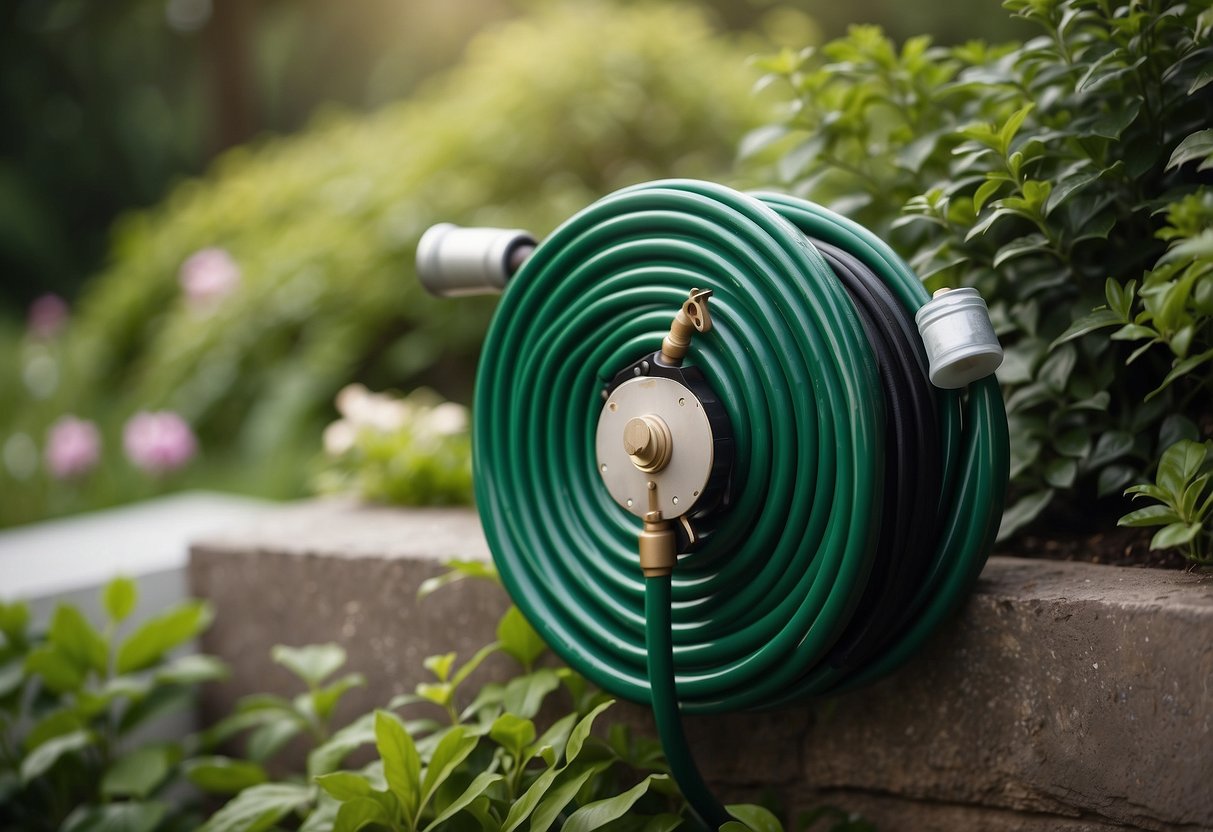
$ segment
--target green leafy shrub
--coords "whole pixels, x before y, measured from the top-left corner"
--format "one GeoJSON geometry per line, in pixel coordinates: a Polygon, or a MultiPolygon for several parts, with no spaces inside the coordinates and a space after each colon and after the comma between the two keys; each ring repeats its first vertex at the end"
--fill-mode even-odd
{"type": "Polygon", "coordinates": [[[1210,412],[1208,379],[1213,360],[1213,233],[1209,174],[1213,135],[1209,130],[1213,11],[1198,4],[1096,0],[1005,0],[1006,9],[1042,28],[1043,35],[1018,45],[994,48],[977,42],[944,50],[919,37],[898,48],[873,27],[854,27],[848,37],[816,49],[772,55],[759,64],[791,97],[782,119],[749,135],[742,149],[757,160],[756,175],[838,208],[889,237],[932,289],[947,285],[975,286],[987,300],[1008,355],[1001,371],[1012,433],[1014,497],[1000,529],[1004,539],[1054,504],[1088,509],[1152,469],[1162,449],[1196,431],[1195,423],[1210,412]]]}
{"type": "Polygon", "coordinates": [[[22,603],[0,603],[0,816],[0,829],[33,832],[44,829],[71,832],[119,828],[141,832],[185,828],[192,824],[189,808],[166,798],[165,791],[179,780],[183,759],[192,751],[192,739],[162,742],[139,739],[138,731],[161,715],[189,706],[198,683],[222,678],[227,670],[218,660],[201,654],[172,658],[170,652],[197,636],[210,623],[211,609],[201,602],[186,602],[146,620],[124,638],[116,638],[116,629],[136,608],[137,594],[133,581],[118,578],[104,589],[101,600],[109,623],[99,632],[75,606],[59,605],[45,634],[30,632],[28,606],[22,603]]]}
{"type": "Polygon", "coordinates": [[[467,409],[461,405],[444,401],[430,390],[420,389],[403,398],[369,392],[361,385],[350,385],[338,394],[336,404],[341,418],[324,429],[326,464],[315,480],[319,492],[352,492],[367,500],[406,505],[470,504],[472,500],[471,447],[467,409]]]}
{"type": "MultiPolygon", "coordinates": [[[[152,617],[119,640],[114,633],[137,605],[134,582],[118,578],[101,593],[109,623],[99,633],[75,607],[60,605],[46,634],[31,634],[26,604],[0,605],[0,830],[84,832],[119,829],[135,832],[261,832],[273,828],[309,832],[354,832],[365,827],[412,832],[467,830],[587,832],[594,829],[662,831],[703,829],[672,782],[660,744],[620,724],[594,725],[614,702],[572,670],[552,663],[545,644],[515,606],[499,622],[495,640],[461,663],[453,652],[424,659],[432,680],[342,725],[335,719],[346,693],[366,684],[362,674],[342,672],[347,654],[338,644],[274,647],[271,658],[299,680],[301,691],[291,697],[262,693],[243,697],[234,712],[199,734],[168,741],[148,739],[138,731],[157,716],[188,704],[198,684],[223,678],[227,668],[210,656],[168,657],[207,626],[212,616],[207,605],[192,600],[152,617]],[[475,672],[496,653],[517,663],[515,676],[473,687],[475,672]],[[227,800],[209,813],[198,794],[227,800]],[[300,747],[307,751],[303,768],[291,763],[300,747]],[[243,757],[221,753],[241,746],[243,757]]],[[[871,832],[871,824],[835,808],[824,807],[801,816],[798,829],[871,832]]],[[[466,577],[499,581],[491,565],[468,561],[421,585],[418,599],[466,577]]],[[[741,804],[728,807],[738,820],[727,829],[783,832],[775,815],[760,806],[741,804]]]]}
{"type": "MultiPolygon", "coordinates": [[[[205,180],[185,182],[158,208],[128,217],[115,228],[111,264],[84,296],[68,333],[57,395],[39,407],[54,413],[69,412],[110,425],[141,409],[179,411],[197,431],[204,458],[222,457],[263,479],[271,462],[282,468],[264,489],[296,494],[333,394],[355,378],[378,389],[430,383],[446,396],[465,399],[493,301],[444,302],[427,297],[412,274],[415,245],[424,228],[437,221],[522,226],[541,234],[608,191],[637,181],[674,174],[722,178],[731,166],[735,139],[754,123],[742,49],[712,35],[700,11],[668,3],[621,7],[593,4],[551,4],[531,20],[509,23],[474,41],[465,64],[406,102],[387,106],[371,116],[328,116],[298,138],[272,139],[225,154],[205,180]],[[189,257],[210,248],[224,252],[239,271],[226,296],[193,303],[178,282],[189,257]]],[[[23,428],[40,441],[45,421],[23,428]]],[[[9,426],[26,421],[20,400],[9,426]]]]}

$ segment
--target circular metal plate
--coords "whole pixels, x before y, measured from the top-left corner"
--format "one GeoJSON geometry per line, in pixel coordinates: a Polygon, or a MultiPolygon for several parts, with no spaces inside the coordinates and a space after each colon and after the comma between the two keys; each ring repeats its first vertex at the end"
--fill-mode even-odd
{"type": "Polygon", "coordinates": [[[645,376],[631,379],[618,386],[603,405],[596,430],[596,457],[600,475],[613,499],[634,515],[642,518],[648,510],[648,481],[656,482],[660,509],[666,519],[672,519],[690,511],[704,490],[713,466],[714,446],[711,425],[701,403],[685,385],[671,379],[645,376]],[[668,465],[657,473],[645,473],[637,469],[624,449],[624,428],[631,419],[651,414],[658,416],[668,425],[672,438],[672,453],[668,465]]]}

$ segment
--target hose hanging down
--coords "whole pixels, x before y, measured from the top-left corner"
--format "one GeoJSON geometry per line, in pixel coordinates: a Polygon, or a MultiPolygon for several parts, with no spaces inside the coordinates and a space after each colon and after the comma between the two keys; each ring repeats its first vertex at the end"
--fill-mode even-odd
{"type": "Polygon", "coordinates": [[[970,385],[967,395],[927,386],[913,315],[929,298],[918,280],[887,246],[859,225],[810,203],[784,196],[751,196],[704,182],[664,181],[624,189],[583,210],[542,241],[510,281],[490,328],[477,378],[473,442],[477,502],[489,544],[509,594],[557,655],[608,692],[653,706],[672,768],[695,810],[714,827],[730,819],[699,778],[682,736],[679,713],[707,713],[778,706],[868,683],[903,662],[964,599],[985,562],[1001,514],[1008,467],[1007,429],[1000,391],[991,377],[970,385]],[[694,287],[710,288],[713,330],[692,341],[685,363],[704,378],[728,416],[733,460],[725,499],[695,519],[697,546],[680,556],[672,576],[643,578],[635,555],[641,521],[607,492],[594,434],[613,379],[661,345],[672,315],[694,287]]]}

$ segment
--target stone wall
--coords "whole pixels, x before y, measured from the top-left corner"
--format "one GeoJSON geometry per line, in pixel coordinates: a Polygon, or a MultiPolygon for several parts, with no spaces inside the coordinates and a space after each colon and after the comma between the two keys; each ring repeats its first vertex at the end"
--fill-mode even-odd
{"type": "MultiPolygon", "coordinates": [[[[728,800],[773,801],[791,814],[826,803],[862,813],[882,830],[1001,830],[1213,829],[1213,579],[1181,573],[993,557],[973,599],[911,664],[867,690],[785,711],[688,719],[688,732],[706,777],[728,800]]],[[[445,560],[490,557],[476,517],[468,510],[396,510],[317,501],[276,511],[255,524],[195,543],[188,571],[193,592],[212,600],[219,614],[202,647],[233,664],[233,680],[206,695],[204,719],[227,712],[237,697],[253,691],[292,691],[290,678],[267,658],[271,645],[338,640],[371,683],[342,705],[347,717],[365,711],[422,681],[424,656],[454,650],[465,656],[494,638],[494,624],[507,603],[501,590],[487,581],[465,581],[417,602],[419,582],[444,571],[445,560]]],[[[627,705],[615,714],[651,731],[646,709],[627,705]]],[[[487,665],[486,674],[506,672],[505,662],[487,665]]]]}

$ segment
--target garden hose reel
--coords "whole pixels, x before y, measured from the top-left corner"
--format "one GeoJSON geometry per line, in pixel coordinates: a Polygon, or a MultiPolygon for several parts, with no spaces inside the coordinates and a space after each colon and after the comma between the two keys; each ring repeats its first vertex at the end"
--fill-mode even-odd
{"type": "Polygon", "coordinates": [[[1001,516],[1008,466],[1006,417],[993,373],[1002,355],[983,302],[973,289],[956,289],[930,298],[907,266],[875,234],[812,203],[776,194],[749,195],[703,181],[673,180],[628,187],[576,214],[540,243],[524,232],[435,226],[418,245],[418,272],[425,286],[439,295],[504,290],[481,355],[473,417],[474,481],[481,520],[504,585],[533,626],[568,664],[612,694],[652,705],[672,771],[696,812],[713,827],[730,819],[699,777],[682,735],[680,715],[773,707],[866,684],[906,660],[966,596],[984,564],[1001,516]]]}

